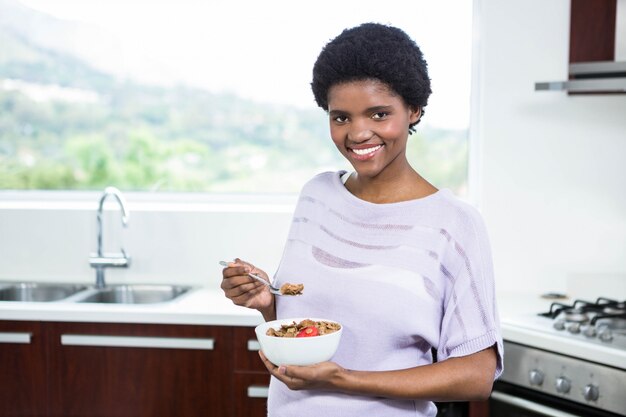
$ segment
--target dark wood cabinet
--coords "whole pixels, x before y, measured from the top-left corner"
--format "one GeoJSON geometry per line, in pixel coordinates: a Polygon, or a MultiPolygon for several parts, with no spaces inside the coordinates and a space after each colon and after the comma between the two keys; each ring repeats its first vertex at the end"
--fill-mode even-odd
{"type": "Polygon", "coordinates": [[[484,401],[473,401],[469,402],[468,407],[468,417],[490,417],[489,399],[484,401]]]}
{"type": "Polygon", "coordinates": [[[569,63],[601,61],[613,61],[615,57],[617,0],[571,0],[570,15],[570,38],[569,63]]]}
{"type": "MultiPolygon", "coordinates": [[[[252,327],[146,324],[0,321],[0,417],[140,417],[144,416],[211,417],[265,417],[267,413],[267,394],[270,377],[258,355],[259,346],[252,327]]],[[[485,417],[489,415],[487,402],[471,402],[469,406],[469,417],[485,417]]]]}
{"type": "Polygon", "coordinates": [[[234,417],[265,417],[267,414],[267,392],[269,384],[270,376],[258,355],[259,347],[253,328],[243,327],[235,327],[233,331],[234,349],[233,353],[234,363],[233,387],[234,401],[234,417]]]}
{"type": "Polygon", "coordinates": [[[265,417],[269,376],[258,355],[259,346],[252,327],[110,323],[89,323],[0,321],[0,417],[140,417],[145,416],[210,417],[265,417]]]}
{"type": "Polygon", "coordinates": [[[47,323],[52,343],[49,357],[50,417],[90,416],[100,417],[144,416],[148,417],[169,416],[229,416],[230,399],[232,388],[232,340],[230,328],[205,326],[139,324],[47,323]]]}
{"type": "Polygon", "coordinates": [[[0,416],[11,417],[38,417],[46,415],[47,401],[47,386],[46,343],[45,335],[39,322],[8,322],[0,321],[0,416]]]}

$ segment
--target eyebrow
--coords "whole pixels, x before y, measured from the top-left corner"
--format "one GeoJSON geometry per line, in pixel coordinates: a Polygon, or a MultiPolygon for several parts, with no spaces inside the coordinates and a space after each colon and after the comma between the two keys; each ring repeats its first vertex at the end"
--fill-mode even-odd
{"type": "MultiPolygon", "coordinates": [[[[376,106],[370,107],[364,110],[364,113],[372,113],[391,110],[394,107],[391,105],[379,105],[381,106],[376,106]]],[[[335,109],[328,112],[330,116],[335,116],[340,115],[349,114],[349,112],[339,109],[335,109]]]]}

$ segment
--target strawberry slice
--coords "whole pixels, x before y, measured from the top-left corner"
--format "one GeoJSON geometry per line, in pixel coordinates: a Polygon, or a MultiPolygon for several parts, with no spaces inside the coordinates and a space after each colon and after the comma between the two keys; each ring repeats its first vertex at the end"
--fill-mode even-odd
{"type": "Polygon", "coordinates": [[[296,336],[297,337],[307,337],[318,336],[319,334],[317,327],[313,326],[307,326],[299,332],[296,336]]]}

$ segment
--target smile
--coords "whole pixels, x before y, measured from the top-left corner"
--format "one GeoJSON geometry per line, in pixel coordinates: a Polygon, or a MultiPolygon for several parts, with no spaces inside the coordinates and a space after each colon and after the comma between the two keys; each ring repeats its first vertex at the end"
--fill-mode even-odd
{"type": "Polygon", "coordinates": [[[357,149],[351,149],[354,153],[360,156],[368,156],[372,154],[381,148],[382,148],[382,145],[377,145],[369,148],[357,149]]]}

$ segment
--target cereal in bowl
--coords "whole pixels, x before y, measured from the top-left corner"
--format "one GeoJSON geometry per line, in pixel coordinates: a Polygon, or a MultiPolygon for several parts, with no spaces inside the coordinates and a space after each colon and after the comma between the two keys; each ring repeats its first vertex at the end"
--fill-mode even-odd
{"type": "Polygon", "coordinates": [[[338,323],[323,321],[315,321],[308,319],[304,319],[300,323],[292,322],[292,324],[282,324],[280,328],[277,330],[273,328],[269,328],[266,333],[269,336],[292,338],[293,337],[305,337],[320,336],[338,331],[341,327],[338,323]]]}

